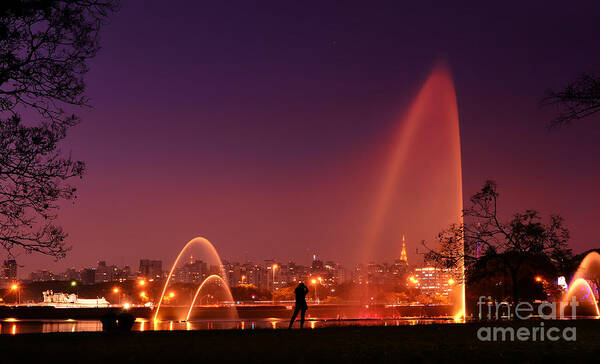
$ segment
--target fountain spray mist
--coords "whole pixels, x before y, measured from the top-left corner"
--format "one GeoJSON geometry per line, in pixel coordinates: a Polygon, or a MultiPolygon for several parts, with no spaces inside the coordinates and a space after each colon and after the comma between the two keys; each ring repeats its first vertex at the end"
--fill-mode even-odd
{"type": "Polygon", "coordinates": [[[581,262],[570,283],[567,291],[562,298],[562,302],[567,303],[572,296],[576,295],[582,290],[590,296],[590,302],[593,306],[595,311],[596,317],[600,317],[600,309],[593,290],[588,281],[588,279],[600,278],[600,254],[594,251],[593,252],[588,253],[581,262]]]}
{"type": "MultiPolygon", "coordinates": [[[[418,226],[422,235],[409,237],[417,241],[434,239],[436,234],[451,224],[462,224],[463,199],[461,153],[459,122],[456,95],[453,81],[447,65],[443,62],[438,62],[421,88],[405,116],[400,119],[398,128],[372,208],[365,230],[363,241],[363,258],[372,259],[383,234],[383,230],[389,230],[391,222],[386,221],[396,205],[401,205],[411,209],[411,215],[403,221],[394,220],[392,224],[408,226],[418,226]],[[415,205],[415,195],[419,202],[415,205]]],[[[464,265],[457,268],[460,284],[456,289],[461,297],[456,300],[456,318],[464,318],[466,314],[465,304],[464,265]]],[[[464,249],[462,242],[460,249],[464,249]]]]}
{"type": "MultiPolygon", "coordinates": [[[[154,316],[154,321],[158,321],[158,316],[165,293],[170,282],[175,269],[182,256],[191,246],[196,245],[207,248],[210,256],[219,267],[219,275],[212,275],[206,278],[200,285],[193,299],[187,312],[186,320],[189,319],[193,306],[200,291],[208,281],[212,280],[218,277],[223,284],[226,291],[227,297],[230,302],[233,302],[233,298],[226,279],[227,278],[219,255],[212,243],[203,237],[198,237],[189,241],[181,250],[173,263],[168,276],[165,282],[154,316]]],[[[234,305],[232,307],[234,318],[237,318],[237,311],[234,305]]]]}

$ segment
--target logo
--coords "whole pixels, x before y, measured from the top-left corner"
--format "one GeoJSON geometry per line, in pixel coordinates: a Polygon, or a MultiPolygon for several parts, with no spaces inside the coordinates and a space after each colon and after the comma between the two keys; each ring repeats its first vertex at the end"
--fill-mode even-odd
{"type": "Polygon", "coordinates": [[[491,297],[480,296],[477,303],[478,307],[478,316],[480,320],[500,320],[504,318],[509,318],[513,316],[522,322],[529,320],[535,317],[543,320],[537,325],[522,325],[517,327],[507,326],[486,326],[480,327],[477,331],[477,338],[481,341],[557,341],[561,340],[568,341],[576,341],[576,327],[572,326],[563,327],[553,326],[546,326],[544,320],[553,320],[570,318],[576,319],[576,310],[579,305],[574,295],[569,302],[546,302],[540,303],[536,308],[529,302],[519,302],[514,307],[514,314],[512,311],[512,306],[507,302],[492,302],[491,297]],[[570,305],[570,311],[566,308],[570,305]],[[569,313],[570,317],[564,314],[569,313]]]}

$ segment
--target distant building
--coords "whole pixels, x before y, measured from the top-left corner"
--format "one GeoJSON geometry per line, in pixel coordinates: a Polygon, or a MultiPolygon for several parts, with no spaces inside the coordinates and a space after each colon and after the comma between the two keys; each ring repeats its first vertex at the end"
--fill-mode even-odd
{"type": "Polygon", "coordinates": [[[80,271],[80,278],[82,283],[85,284],[93,284],[95,283],[96,273],[96,269],[94,268],[85,268],[80,271]]]}
{"type": "Polygon", "coordinates": [[[405,262],[403,263],[408,264],[407,257],[405,241],[405,237],[403,234],[402,239],[402,249],[400,259],[400,261],[405,262]]]}
{"type": "Polygon", "coordinates": [[[54,274],[50,271],[46,269],[42,269],[34,272],[31,272],[30,277],[31,281],[34,282],[45,282],[52,281],[56,280],[54,274]]]}
{"type": "Polygon", "coordinates": [[[316,253],[314,256],[313,254],[313,260],[311,264],[311,269],[313,272],[314,273],[322,272],[324,270],[324,266],[323,262],[316,257],[316,253]]]}
{"type": "Polygon", "coordinates": [[[451,271],[448,269],[444,269],[432,267],[423,267],[421,268],[416,268],[412,277],[411,281],[422,293],[432,295],[448,296],[449,292],[451,291],[455,282],[452,278],[451,271]]]}
{"type": "Polygon", "coordinates": [[[159,279],[163,277],[162,264],[162,260],[157,260],[141,259],[139,266],[139,273],[140,275],[149,279],[159,279]]]}
{"type": "Polygon", "coordinates": [[[60,275],[60,279],[64,281],[77,281],[81,280],[80,273],[74,268],[68,268],[65,272],[60,275]]]}
{"type": "Polygon", "coordinates": [[[3,264],[2,271],[2,279],[4,279],[8,281],[13,281],[17,279],[17,265],[16,260],[12,259],[10,260],[5,260],[3,264]]]}
{"type": "Polygon", "coordinates": [[[208,277],[209,273],[209,269],[207,263],[201,260],[197,260],[190,256],[190,260],[181,267],[177,268],[174,272],[174,274],[171,279],[176,282],[193,283],[201,283],[204,279],[208,277]]]}

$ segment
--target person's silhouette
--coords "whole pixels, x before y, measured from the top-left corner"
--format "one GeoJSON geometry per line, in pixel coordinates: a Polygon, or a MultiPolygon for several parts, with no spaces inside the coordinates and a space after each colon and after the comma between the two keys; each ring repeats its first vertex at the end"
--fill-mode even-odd
{"type": "Polygon", "coordinates": [[[294,311],[290,321],[289,328],[291,329],[299,311],[301,313],[300,324],[300,328],[303,328],[304,323],[305,319],[305,314],[308,307],[306,300],[306,296],[309,290],[302,282],[294,289],[296,299],[295,304],[294,311]]]}

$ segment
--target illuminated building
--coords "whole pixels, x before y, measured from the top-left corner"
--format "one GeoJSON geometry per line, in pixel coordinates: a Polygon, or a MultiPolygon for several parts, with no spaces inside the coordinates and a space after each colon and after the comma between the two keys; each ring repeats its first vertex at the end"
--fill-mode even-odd
{"type": "Polygon", "coordinates": [[[12,259],[10,260],[5,260],[3,264],[2,273],[2,279],[4,279],[8,281],[11,281],[16,280],[17,276],[17,265],[16,260],[12,259]]]}
{"type": "Polygon", "coordinates": [[[31,281],[36,282],[54,281],[55,279],[54,273],[46,269],[41,269],[34,272],[31,272],[30,277],[31,281]]]}
{"type": "Polygon", "coordinates": [[[162,260],[157,260],[141,259],[139,265],[139,272],[140,276],[145,277],[149,279],[153,279],[162,278],[163,274],[162,265],[162,260]]]}
{"type": "Polygon", "coordinates": [[[452,289],[455,282],[452,277],[451,270],[432,267],[423,267],[414,269],[414,274],[411,278],[409,284],[414,284],[414,287],[420,290],[423,294],[447,296],[452,289]]]}
{"type": "Polygon", "coordinates": [[[403,234],[402,239],[402,249],[401,253],[400,260],[405,263],[408,264],[407,257],[405,241],[405,237],[403,234]]]}
{"type": "Polygon", "coordinates": [[[94,284],[95,282],[95,268],[85,268],[80,271],[80,277],[83,284],[94,284]]]}

